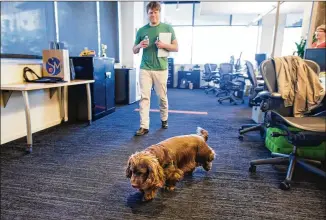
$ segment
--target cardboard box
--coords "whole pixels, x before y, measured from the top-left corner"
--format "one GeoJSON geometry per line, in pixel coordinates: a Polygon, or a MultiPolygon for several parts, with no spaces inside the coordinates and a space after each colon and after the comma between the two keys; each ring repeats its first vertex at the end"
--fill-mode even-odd
{"type": "Polygon", "coordinates": [[[70,81],[70,69],[69,54],[68,50],[63,49],[61,50],[43,50],[43,70],[42,72],[44,77],[59,77],[68,82],[70,81]]]}

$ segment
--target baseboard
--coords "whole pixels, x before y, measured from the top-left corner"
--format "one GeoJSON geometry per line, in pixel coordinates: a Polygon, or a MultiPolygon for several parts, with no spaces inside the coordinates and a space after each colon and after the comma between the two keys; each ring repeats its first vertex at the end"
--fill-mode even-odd
{"type": "MultiPolygon", "coordinates": [[[[26,137],[26,131],[21,131],[21,132],[8,137],[1,137],[1,145],[18,139],[24,137],[26,137]]],[[[52,127],[61,123],[61,120],[59,119],[48,123],[43,126],[38,127],[34,130],[31,132],[35,133],[46,129],[52,127]]]]}

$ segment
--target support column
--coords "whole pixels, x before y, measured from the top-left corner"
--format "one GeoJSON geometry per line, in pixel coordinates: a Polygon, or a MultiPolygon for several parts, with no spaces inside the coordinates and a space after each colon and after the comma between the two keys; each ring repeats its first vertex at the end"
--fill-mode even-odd
{"type": "Polygon", "coordinates": [[[269,14],[265,16],[264,16],[262,20],[261,34],[259,50],[259,53],[267,53],[269,57],[271,55],[273,38],[274,29],[275,19],[275,14],[269,14]]]}
{"type": "Polygon", "coordinates": [[[314,32],[315,34],[316,29],[319,25],[326,24],[326,20],[325,16],[326,10],[326,2],[315,2],[317,1],[313,2],[313,6],[312,10],[310,23],[309,27],[309,31],[307,41],[307,47],[310,48],[311,48],[314,32]]]}
{"type": "Polygon", "coordinates": [[[275,57],[282,56],[283,41],[284,37],[284,32],[286,24],[286,14],[280,14],[279,16],[278,29],[276,38],[274,55],[275,57]]]}
{"type": "Polygon", "coordinates": [[[311,19],[312,12],[313,2],[307,2],[306,1],[303,15],[302,28],[302,32],[301,36],[305,39],[308,37],[309,29],[309,27],[311,19]]]}

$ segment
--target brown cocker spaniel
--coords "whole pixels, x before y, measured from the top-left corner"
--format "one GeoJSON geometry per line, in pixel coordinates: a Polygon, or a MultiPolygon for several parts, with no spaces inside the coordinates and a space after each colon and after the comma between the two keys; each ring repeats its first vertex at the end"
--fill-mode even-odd
{"type": "Polygon", "coordinates": [[[177,182],[181,180],[185,174],[191,175],[197,166],[201,166],[208,172],[212,167],[212,162],[215,157],[215,153],[213,149],[208,146],[206,142],[208,138],[208,132],[198,126],[197,130],[197,134],[179,136],[173,137],[151,146],[140,152],[135,153],[129,157],[128,164],[126,170],[126,175],[130,180],[132,187],[133,187],[144,193],[144,200],[146,201],[154,198],[158,189],[163,187],[169,191],[173,191],[177,182]]]}

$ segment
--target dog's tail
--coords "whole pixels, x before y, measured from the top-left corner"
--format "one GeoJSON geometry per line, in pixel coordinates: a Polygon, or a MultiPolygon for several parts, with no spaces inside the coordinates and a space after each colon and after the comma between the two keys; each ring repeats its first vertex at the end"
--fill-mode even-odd
{"type": "Polygon", "coordinates": [[[208,131],[200,127],[197,127],[197,131],[196,129],[197,133],[197,135],[202,136],[205,140],[206,142],[208,139],[208,131]]]}

